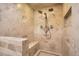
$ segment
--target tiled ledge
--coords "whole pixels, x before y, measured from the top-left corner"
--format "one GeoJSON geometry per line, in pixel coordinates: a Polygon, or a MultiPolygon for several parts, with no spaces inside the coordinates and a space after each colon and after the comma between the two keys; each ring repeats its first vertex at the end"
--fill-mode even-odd
{"type": "Polygon", "coordinates": [[[1,52],[0,56],[2,54],[4,57],[7,53],[7,55],[18,56],[24,55],[28,55],[27,51],[28,47],[28,42],[27,38],[23,38],[13,37],[0,37],[0,54],[1,52]]]}
{"type": "Polygon", "coordinates": [[[38,41],[34,41],[29,43],[29,47],[28,52],[29,52],[29,56],[33,56],[39,49],[39,42],[38,41]]]}

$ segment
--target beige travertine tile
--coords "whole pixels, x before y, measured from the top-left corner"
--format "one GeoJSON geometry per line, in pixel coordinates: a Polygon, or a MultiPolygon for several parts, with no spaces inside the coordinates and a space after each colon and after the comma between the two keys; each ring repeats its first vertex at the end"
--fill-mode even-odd
{"type": "Polygon", "coordinates": [[[1,55],[1,53],[4,54],[4,57],[7,54],[8,55],[22,56],[22,55],[27,55],[28,54],[26,51],[28,50],[28,41],[27,38],[17,38],[17,37],[0,37],[0,42],[2,42],[2,43],[0,43],[0,52],[1,52],[0,55],[1,55]],[[11,44],[11,42],[15,42],[11,44]],[[6,44],[3,43],[5,42],[6,44]],[[8,40],[8,41],[7,40],[8,40]],[[7,41],[7,42],[6,41],[7,41]],[[17,43],[18,43],[18,44],[17,43]],[[16,44],[16,45],[15,44],[16,44]],[[7,47],[6,47],[7,46],[7,47]]]}
{"type": "Polygon", "coordinates": [[[38,41],[34,41],[30,43],[29,42],[29,47],[28,52],[30,56],[33,56],[39,49],[39,42],[38,41]]]}

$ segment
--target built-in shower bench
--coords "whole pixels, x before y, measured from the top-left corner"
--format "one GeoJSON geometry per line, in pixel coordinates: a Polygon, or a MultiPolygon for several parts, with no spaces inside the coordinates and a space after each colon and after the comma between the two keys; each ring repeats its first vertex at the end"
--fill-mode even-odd
{"type": "Polygon", "coordinates": [[[17,56],[28,55],[28,50],[27,52],[28,48],[28,42],[27,38],[14,37],[10,37],[0,36],[0,55],[3,56],[8,56],[6,55],[11,56],[9,55],[13,56],[17,56]]]}
{"type": "Polygon", "coordinates": [[[33,41],[29,43],[28,52],[29,56],[33,56],[39,49],[39,41],[33,41]]]}

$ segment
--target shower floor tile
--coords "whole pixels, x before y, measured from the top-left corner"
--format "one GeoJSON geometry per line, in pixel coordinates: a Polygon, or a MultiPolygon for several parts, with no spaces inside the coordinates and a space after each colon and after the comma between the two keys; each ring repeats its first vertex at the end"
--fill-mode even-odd
{"type": "Polygon", "coordinates": [[[42,52],[38,54],[40,55],[38,56],[54,56],[56,55],[52,55],[47,53],[42,52]]]}
{"type": "Polygon", "coordinates": [[[54,52],[42,50],[38,50],[35,55],[36,56],[60,56],[60,54],[54,52]]]}

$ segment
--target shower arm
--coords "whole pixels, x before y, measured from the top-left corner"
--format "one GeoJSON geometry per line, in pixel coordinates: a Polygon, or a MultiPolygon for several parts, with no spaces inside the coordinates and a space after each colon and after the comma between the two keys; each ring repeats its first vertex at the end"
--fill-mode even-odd
{"type": "Polygon", "coordinates": [[[46,29],[45,33],[47,33],[49,29],[48,24],[47,15],[48,14],[44,13],[45,17],[45,29],[46,29]]]}
{"type": "Polygon", "coordinates": [[[47,33],[49,30],[49,35],[50,37],[48,38],[51,38],[51,34],[50,29],[48,25],[48,22],[47,15],[48,14],[44,13],[45,17],[45,30],[46,36],[47,38],[47,33]]]}

